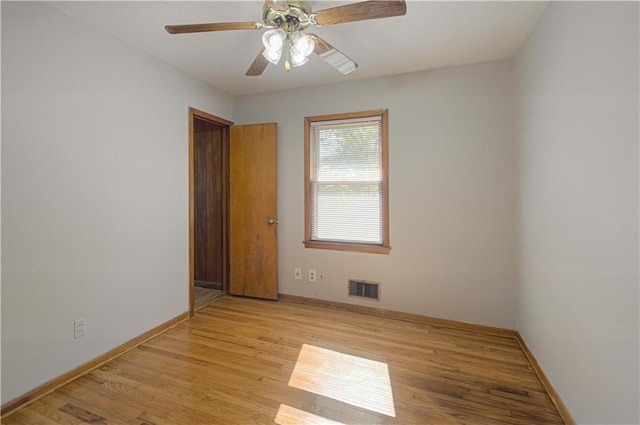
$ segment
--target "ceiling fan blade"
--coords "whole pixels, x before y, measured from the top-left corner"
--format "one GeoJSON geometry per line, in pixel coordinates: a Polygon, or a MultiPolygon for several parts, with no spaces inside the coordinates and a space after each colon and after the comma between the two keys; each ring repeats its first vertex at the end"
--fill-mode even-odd
{"type": "Polygon", "coordinates": [[[340,72],[346,75],[354,71],[358,66],[358,64],[326,41],[322,38],[314,34],[308,34],[315,41],[314,53],[315,53],[340,72]]]}
{"type": "Polygon", "coordinates": [[[210,23],[198,24],[176,25],[169,25],[165,26],[165,29],[168,33],[173,34],[194,33],[201,32],[221,31],[232,30],[250,30],[259,29],[264,27],[263,23],[253,22],[228,22],[224,23],[210,23]]]}
{"type": "Polygon", "coordinates": [[[318,25],[331,25],[366,20],[384,18],[388,17],[401,16],[406,14],[406,4],[405,0],[371,0],[362,2],[345,5],[327,9],[321,10],[316,13],[315,20],[318,25]]]}
{"type": "Polygon", "coordinates": [[[284,12],[288,10],[289,6],[286,0],[265,0],[266,4],[272,9],[277,11],[284,12]]]}
{"type": "Polygon", "coordinates": [[[264,48],[258,55],[248,69],[245,74],[247,76],[260,76],[264,71],[269,63],[269,61],[263,56],[264,48]]]}

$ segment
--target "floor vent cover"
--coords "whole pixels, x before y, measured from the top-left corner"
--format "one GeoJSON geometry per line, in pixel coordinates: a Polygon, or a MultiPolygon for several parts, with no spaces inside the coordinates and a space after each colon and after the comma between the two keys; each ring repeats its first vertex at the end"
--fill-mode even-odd
{"type": "Polygon", "coordinates": [[[380,300],[380,284],[376,282],[368,282],[366,281],[349,279],[348,292],[349,296],[359,297],[371,299],[380,300]]]}

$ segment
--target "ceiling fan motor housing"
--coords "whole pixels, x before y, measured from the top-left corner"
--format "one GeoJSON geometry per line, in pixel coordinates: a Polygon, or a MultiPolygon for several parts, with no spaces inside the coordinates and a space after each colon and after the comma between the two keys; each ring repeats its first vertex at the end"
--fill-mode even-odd
{"type": "Polygon", "coordinates": [[[287,3],[289,7],[287,11],[278,11],[271,8],[265,2],[264,9],[263,19],[266,26],[276,27],[281,28],[288,33],[305,30],[311,23],[310,16],[312,12],[311,6],[307,0],[288,0],[287,3]]]}

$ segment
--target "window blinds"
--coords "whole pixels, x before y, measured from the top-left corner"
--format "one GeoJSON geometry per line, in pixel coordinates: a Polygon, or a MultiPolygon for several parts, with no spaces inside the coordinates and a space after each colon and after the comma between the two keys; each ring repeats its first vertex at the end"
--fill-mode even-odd
{"type": "Polygon", "coordinates": [[[367,117],[365,118],[311,123],[310,197],[311,201],[311,239],[317,241],[359,243],[383,245],[383,177],[381,127],[381,117],[367,117]]]}

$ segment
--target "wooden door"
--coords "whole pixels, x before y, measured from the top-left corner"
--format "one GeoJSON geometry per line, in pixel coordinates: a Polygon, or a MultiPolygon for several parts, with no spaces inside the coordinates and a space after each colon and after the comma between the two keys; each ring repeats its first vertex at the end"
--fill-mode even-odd
{"type": "Polygon", "coordinates": [[[195,117],[193,121],[194,129],[194,200],[195,218],[194,241],[195,245],[194,274],[194,280],[201,286],[222,289],[223,275],[223,251],[224,247],[223,214],[224,197],[223,184],[224,180],[223,141],[228,128],[216,123],[195,117]]]}
{"type": "Polygon", "coordinates": [[[229,165],[229,294],[269,299],[278,299],[277,278],[277,123],[232,126],[230,130],[229,165]]]}

